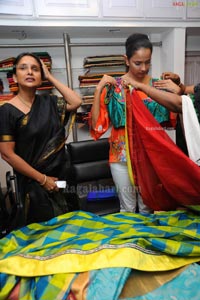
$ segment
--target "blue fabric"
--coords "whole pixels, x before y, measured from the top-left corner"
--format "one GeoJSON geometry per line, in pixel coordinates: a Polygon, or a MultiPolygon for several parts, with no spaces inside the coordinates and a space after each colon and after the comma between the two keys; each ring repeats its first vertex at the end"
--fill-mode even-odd
{"type": "Polygon", "coordinates": [[[89,201],[93,201],[96,200],[94,201],[105,199],[109,198],[108,199],[115,197],[117,197],[117,193],[115,188],[111,188],[111,189],[95,191],[89,192],[87,196],[87,200],[89,201]]]}
{"type": "Polygon", "coordinates": [[[125,298],[122,300],[199,300],[200,298],[200,267],[199,265],[194,263],[189,266],[181,273],[175,278],[158,288],[153,291],[142,296],[140,296],[132,298],[125,298]]]}
{"type": "Polygon", "coordinates": [[[88,286],[87,298],[85,299],[100,300],[117,300],[127,279],[130,274],[131,270],[130,268],[107,268],[105,269],[95,270],[90,272],[90,282],[92,282],[92,284],[88,286]]]}

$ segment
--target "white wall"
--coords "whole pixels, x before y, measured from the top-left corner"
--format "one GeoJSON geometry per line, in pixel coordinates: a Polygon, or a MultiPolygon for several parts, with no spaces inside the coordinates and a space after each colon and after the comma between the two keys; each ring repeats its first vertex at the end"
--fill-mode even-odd
{"type": "Polygon", "coordinates": [[[161,66],[162,70],[174,72],[179,74],[182,80],[183,78],[184,80],[185,60],[185,29],[183,28],[176,28],[174,29],[169,31],[163,34],[162,35],[163,44],[161,56],[161,66]]]}

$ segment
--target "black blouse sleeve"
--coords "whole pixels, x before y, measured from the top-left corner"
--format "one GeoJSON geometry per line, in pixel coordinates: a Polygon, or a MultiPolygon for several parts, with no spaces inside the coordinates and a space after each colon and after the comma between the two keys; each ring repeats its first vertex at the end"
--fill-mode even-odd
{"type": "Polygon", "coordinates": [[[4,104],[0,106],[0,142],[5,142],[14,141],[15,130],[14,119],[10,109],[10,104],[4,104]]]}

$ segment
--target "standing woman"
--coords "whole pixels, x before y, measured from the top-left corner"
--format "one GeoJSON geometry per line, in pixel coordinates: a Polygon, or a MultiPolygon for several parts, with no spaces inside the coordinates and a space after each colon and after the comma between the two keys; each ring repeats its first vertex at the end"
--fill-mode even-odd
{"type": "MultiPolygon", "coordinates": [[[[127,68],[127,73],[120,78],[115,78],[105,75],[103,77],[96,88],[93,106],[91,111],[92,125],[91,134],[95,140],[97,139],[106,132],[112,123],[110,139],[110,151],[109,160],[113,178],[118,194],[120,202],[120,212],[134,212],[137,210],[143,213],[148,213],[153,211],[144,204],[139,192],[130,181],[130,177],[128,173],[127,160],[127,152],[125,140],[125,127],[126,123],[125,112],[125,92],[123,87],[124,83],[129,82],[131,78],[138,82],[141,82],[147,85],[152,85],[152,79],[148,74],[151,65],[152,49],[152,44],[147,35],[138,33],[129,36],[126,41],[125,45],[126,51],[125,60],[127,68]]],[[[147,95],[143,93],[142,98],[145,104],[157,120],[157,121],[165,126],[169,119],[169,114],[168,110],[148,97],[147,95]]]]}
{"type": "Polygon", "coordinates": [[[81,103],[81,98],[75,92],[55,78],[41,60],[35,55],[31,53],[22,53],[16,58],[13,69],[13,79],[18,85],[18,94],[8,102],[0,107],[0,152],[2,157],[13,169],[16,174],[19,192],[24,207],[26,224],[36,222],[45,221],[57,215],[67,212],[69,209],[64,195],[57,186],[56,180],[66,180],[66,173],[65,164],[66,160],[65,145],[65,127],[70,117],[70,112],[79,107],[81,103]],[[36,90],[41,84],[44,78],[50,81],[62,96],[64,98],[60,99],[54,95],[44,94],[40,95],[36,94],[36,90]]]}

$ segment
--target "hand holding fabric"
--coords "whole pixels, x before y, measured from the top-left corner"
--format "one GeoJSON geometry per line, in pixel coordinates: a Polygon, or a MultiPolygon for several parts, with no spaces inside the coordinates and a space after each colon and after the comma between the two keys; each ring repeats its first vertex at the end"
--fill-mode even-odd
{"type": "Polygon", "coordinates": [[[106,85],[114,85],[114,87],[117,83],[115,78],[111,76],[104,74],[99,83],[98,84],[98,88],[100,88],[102,90],[105,86],[106,85]]]}

